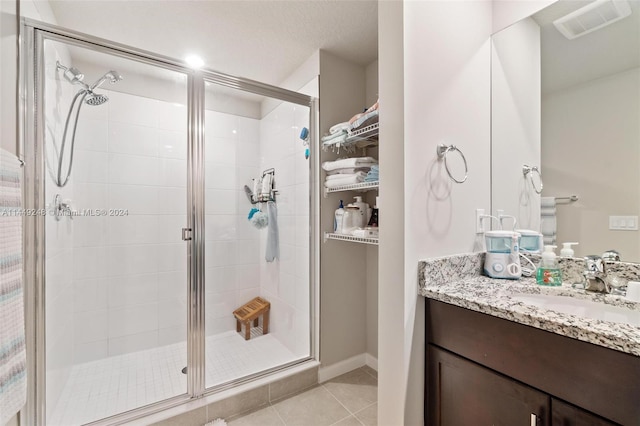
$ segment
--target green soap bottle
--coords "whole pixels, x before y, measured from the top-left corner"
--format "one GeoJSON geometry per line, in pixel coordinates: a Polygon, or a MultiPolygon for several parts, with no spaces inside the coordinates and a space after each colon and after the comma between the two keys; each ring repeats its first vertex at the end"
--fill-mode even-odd
{"type": "Polygon", "coordinates": [[[536,270],[536,280],[539,285],[550,286],[560,286],[562,283],[562,274],[558,264],[554,250],[557,246],[549,245],[545,245],[542,255],[542,259],[540,264],[536,270]]]}

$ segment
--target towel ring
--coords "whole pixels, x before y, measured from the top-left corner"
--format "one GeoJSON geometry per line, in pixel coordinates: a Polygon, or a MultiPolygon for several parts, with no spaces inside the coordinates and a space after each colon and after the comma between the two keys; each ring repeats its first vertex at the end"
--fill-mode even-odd
{"type": "Polygon", "coordinates": [[[465,182],[468,177],[468,167],[466,159],[464,155],[460,149],[453,145],[446,146],[443,144],[439,144],[437,147],[437,154],[439,159],[444,161],[445,168],[450,178],[455,182],[460,184],[465,182]],[[465,173],[464,177],[460,180],[456,179],[452,174],[448,167],[447,160],[447,154],[451,151],[458,151],[463,160],[465,168],[465,173]]]}
{"type": "Polygon", "coordinates": [[[533,188],[534,190],[537,194],[541,194],[541,193],[543,189],[543,183],[540,171],[538,167],[537,166],[533,166],[523,165],[522,171],[525,178],[526,178],[528,174],[533,188]],[[533,178],[533,172],[536,172],[538,176],[540,183],[540,188],[538,189],[535,184],[533,178]]]}

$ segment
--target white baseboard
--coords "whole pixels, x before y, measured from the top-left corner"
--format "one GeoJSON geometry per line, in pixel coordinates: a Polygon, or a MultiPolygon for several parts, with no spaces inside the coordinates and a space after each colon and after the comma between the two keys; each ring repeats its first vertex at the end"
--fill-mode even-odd
{"type": "Polygon", "coordinates": [[[348,372],[366,365],[377,371],[378,366],[377,359],[369,354],[363,353],[325,367],[321,366],[318,371],[318,380],[320,384],[348,372]]]}
{"type": "Polygon", "coordinates": [[[365,354],[366,358],[365,361],[367,366],[368,366],[373,369],[377,372],[378,370],[378,361],[376,357],[374,357],[368,353],[365,354]]]}

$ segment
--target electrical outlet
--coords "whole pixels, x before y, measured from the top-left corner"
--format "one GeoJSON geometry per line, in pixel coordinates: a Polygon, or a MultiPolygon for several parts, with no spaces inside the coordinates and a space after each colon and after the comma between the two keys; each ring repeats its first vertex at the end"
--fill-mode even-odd
{"type": "Polygon", "coordinates": [[[475,215],[476,221],[476,234],[481,234],[485,232],[484,227],[483,219],[484,215],[484,209],[476,209],[476,217],[475,215]]]}

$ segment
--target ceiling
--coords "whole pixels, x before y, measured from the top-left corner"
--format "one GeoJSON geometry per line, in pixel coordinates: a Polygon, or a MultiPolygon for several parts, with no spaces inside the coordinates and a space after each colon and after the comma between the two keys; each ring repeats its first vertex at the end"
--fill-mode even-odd
{"type": "Polygon", "coordinates": [[[199,1],[183,0],[130,1],[112,0],[49,0],[58,25],[92,35],[182,60],[189,54],[196,54],[203,58],[207,68],[233,75],[278,85],[317,50],[322,49],[360,65],[368,65],[377,59],[377,1],[373,0],[239,0],[231,1],[203,0],[199,1]]]}
{"type": "Polygon", "coordinates": [[[569,1],[563,0],[555,3],[535,14],[532,18],[541,26],[542,93],[548,93],[640,66],[640,0],[629,0],[632,10],[631,15],[608,26],[572,40],[566,38],[553,26],[553,21],[592,2],[594,0],[580,1],[573,0],[569,1]]]}

